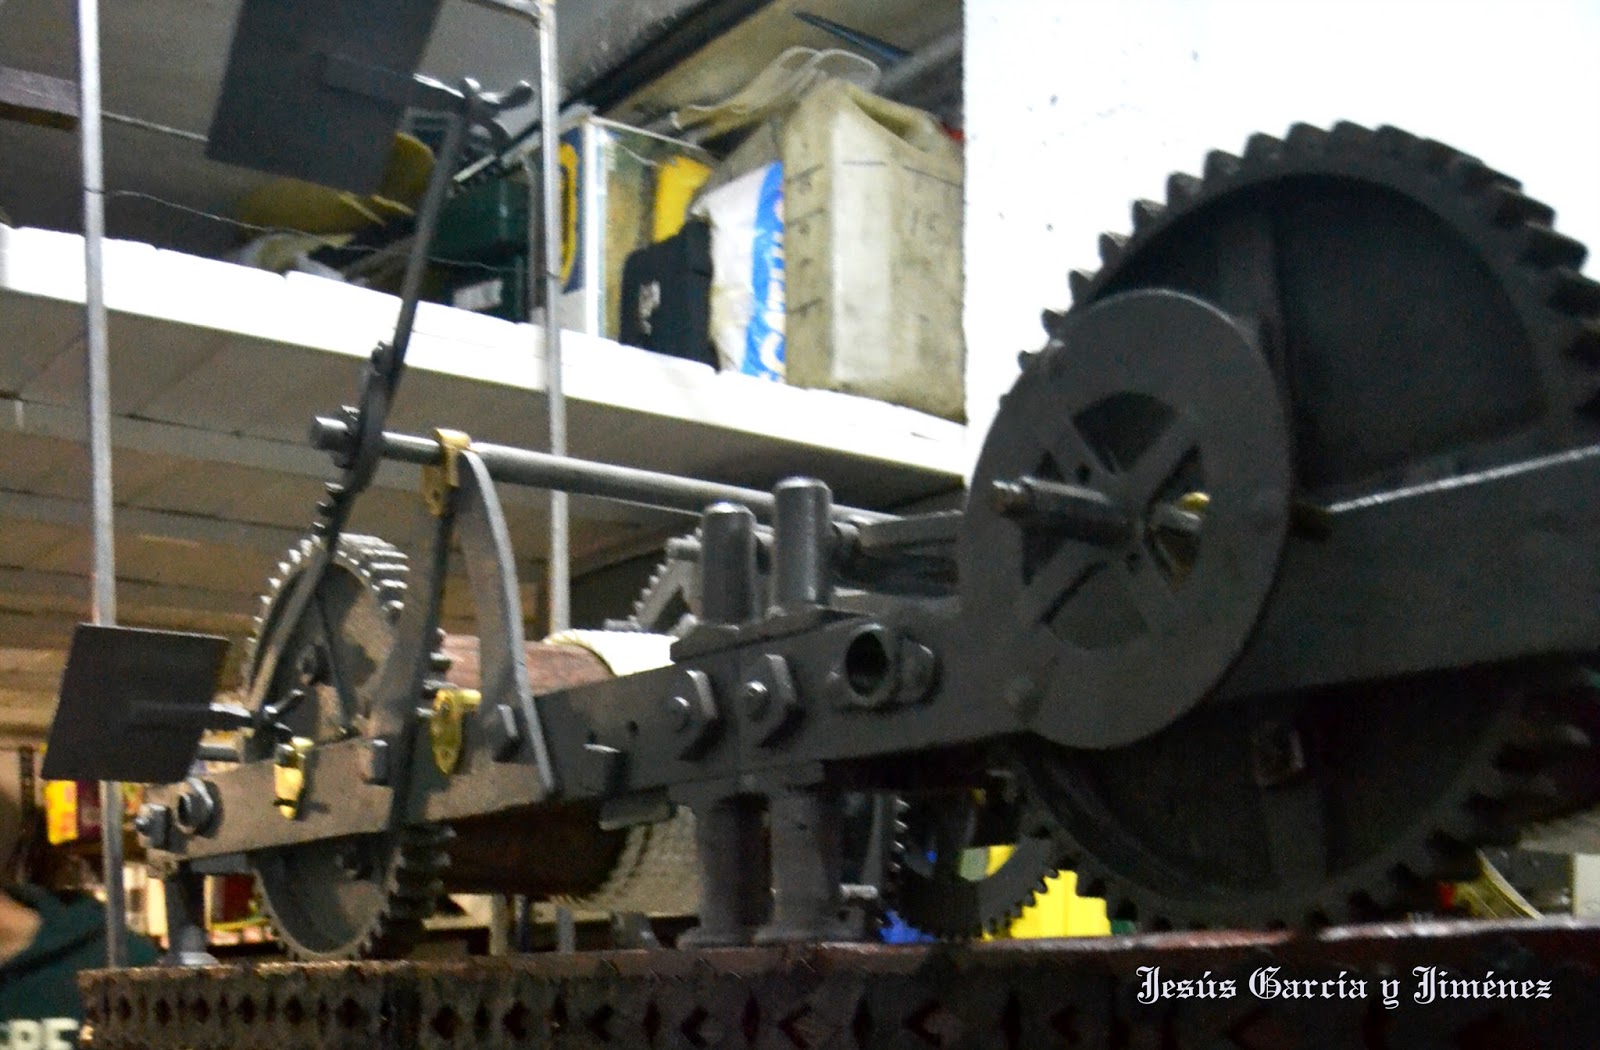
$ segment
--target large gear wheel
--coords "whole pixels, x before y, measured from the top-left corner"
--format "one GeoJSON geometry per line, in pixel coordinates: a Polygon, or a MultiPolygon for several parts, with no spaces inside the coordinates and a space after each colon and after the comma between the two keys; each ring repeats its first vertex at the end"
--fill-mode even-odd
{"type": "MultiPolygon", "coordinates": [[[[1299,125],[1284,139],[1255,135],[1241,156],[1212,153],[1202,178],[1174,174],[1165,203],[1136,203],[1131,236],[1101,238],[1102,270],[1072,275],[1073,309],[1045,317],[1050,343],[1018,385],[1071,345],[1077,320],[1112,298],[1146,290],[1183,293],[1211,305],[1254,333],[1288,410],[1296,497],[1313,505],[1484,468],[1594,440],[1600,419],[1600,286],[1578,274],[1586,250],[1551,228],[1552,210],[1522,195],[1518,182],[1451,148],[1398,131],[1342,124],[1329,131],[1299,125]]],[[[1525,824],[1579,807],[1595,794],[1597,692],[1571,666],[1520,665],[1471,669],[1195,708],[1170,725],[1133,743],[1096,750],[1033,741],[1017,749],[1014,763],[1029,791],[1052,814],[1085,891],[1107,897],[1112,915],[1155,927],[1335,921],[1412,907],[1438,880],[1472,877],[1477,845],[1512,840],[1525,824]]]]}
{"type": "Polygon", "coordinates": [[[1484,668],[1387,683],[1339,687],[1307,696],[1201,707],[1170,728],[1133,746],[1105,751],[1071,750],[1037,742],[1018,749],[1017,766],[1029,790],[1052,815],[1064,842],[1064,865],[1076,869],[1086,892],[1107,897],[1109,915],[1151,927],[1324,923],[1362,919],[1431,906],[1435,882],[1469,879],[1477,872],[1476,846],[1513,842],[1524,825],[1580,806],[1600,752],[1593,729],[1600,693],[1572,671],[1484,668]]]}
{"type": "MultiPolygon", "coordinates": [[[[314,960],[401,956],[415,943],[443,888],[440,879],[448,860],[444,849],[448,828],[421,827],[252,853],[260,900],[278,939],[298,958],[314,960]]],[[[373,536],[343,535],[301,623],[283,639],[284,650],[274,680],[261,695],[260,724],[244,742],[247,759],[270,759],[278,745],[295,736],[320,745],[359,734],[365,729],[382,665],[394,643],[394,626],[404,600],[406,557],[395,548],[373,536]]],[[[252,677],[262,664],[261,644],[275,632],[285,597],[317,551],[318,540],[307,539],[287,555],[263,600],[256,638],[245,664],[252,677]]]]}

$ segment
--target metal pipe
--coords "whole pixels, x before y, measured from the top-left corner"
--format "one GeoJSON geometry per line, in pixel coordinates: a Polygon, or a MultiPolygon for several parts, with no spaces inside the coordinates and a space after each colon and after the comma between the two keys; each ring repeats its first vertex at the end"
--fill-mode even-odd
{"type": "MultiPolygon", "coordinates": [[[[494,480],[679,511],[699,515],[711,504],[724,501],[748,506],[760,519],[772,520],[775,504],[773,493],[652,471],[474,441],[470,448],[482,459],[494,480]]],[[[384,459],[421,465],[439,464],[444,453],[441,444],[433,438],[387,432],[382,435],[381,455],[384,459]]],[[[311,444],[321,451],[337,453],[345,449],[351,439],[348,425],[343,419],[317,417],[311,431],[311,444]]],[[[895,515],[835,504],[831,511],[834,520],[867,523],[897,520],[895,515]]]]}
{"type": "MultiPolygon", "coordinates": [[[[77,8],[80,130],[84,217],[85,299],[85,334],[93,547],[92,576],[92,621],[100,625],[116,624],[115,565],[112,492],[108,335],[103,290],[104,203],[101,101],[100,35],[98,0],[79,0],[77,8]]],[[[106,901],[106,964],[113,969],[125,965],[126,922],[123,877],[122,798],[120,783],[110,781],[101,783],[102,854],[106,901]]]]}
{"type": "MultiPolygon", "coordinates": [[[[567,452],[567,423],[562,371],[561,327],[558,312],[561,289],[561,258],[562,252],[559,171],[559,83],[554,0],[539,0],[537,23],[538,27],[542,155],[540,188],[542,199],[540,227],[543,235],[544,331],[545,373],[550,454],[564,457],[567,452]]],[[[548,628],[552,633],[570,627],[569,507],[566,491],[550,490],[550,536],[548,562],[548,628]]]]}
{"type": "Polygon", "coordinates": [[[962,28],[958,28],[938,38],[886,70],[875,89],[879,94],[888,96],[942,65],[961,58],[964,37],[962,28]]]}

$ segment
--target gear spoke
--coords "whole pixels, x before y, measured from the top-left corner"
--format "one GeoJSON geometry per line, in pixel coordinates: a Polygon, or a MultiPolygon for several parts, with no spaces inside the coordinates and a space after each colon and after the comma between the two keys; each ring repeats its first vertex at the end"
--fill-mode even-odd
{"type": "Polygon", "coordinates": [[[1138,611],[1149,633],[1158,635],[1167,634],[1178,615],[1177,597],[1163,574],[1146,555],[1140,555],[1131,563],[1125,562],[1119,575],[1127,595],[1138,611]]]}
{"type": "Polygon", "coordinates": [[[1150,505],[1186,459],[1197,447],[1198,435],[1191,421],[1181,413],[1172,418],[1168,425],[1140,455],[1126,474],[1124,483],[1130,499],[1142,510],[1150,505]]]}
{"type": "Polygon", "coordinates": [[[326,642],[327,672],[330,683],[338,699],[339,711],[339,726],[348,732],[359,710],[358,702],[350,687],[350,680],[343,665],[340,644],[327,613],[324,595],[320,591],[314,596],[312,604],[321,633],[326,642]]]}
{"type": "Polygon", "coordinates": [[[1034,576],[1019,598],[1017,605],[1018,623],[1030,628],[1046,621],[1057,609],[1065,596],[1098,566],[1104,564],[1105,555],[1102,550],[1091,545],[1075,541],[1069,541],[1056,552],[1034,576]]]}
{"type": "Polygon", "coordinates": [[[1041,447],[1047,449],[1055,460],[1057,466],[1065,475],[1064,480],[1075,480],[1081,483],[1096,475],[1104,472],[1105,466],[1101,456],[1093,448],[1075,421],[1069,418],[1048,432],[1037,435],[1041,447]]]}

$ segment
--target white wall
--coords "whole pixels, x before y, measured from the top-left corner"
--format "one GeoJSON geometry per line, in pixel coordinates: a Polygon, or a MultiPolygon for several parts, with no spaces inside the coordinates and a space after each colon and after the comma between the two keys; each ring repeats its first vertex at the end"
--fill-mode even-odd
{"type": "MultiPolygon", "coordinates": [[[[1281,135],[1293,122],[1391,124],[1453,145],[1524,181],[1527,192],[1558,209],[1557,227],[1600,253],[1600,0],[967,0],[965,71],[967,156],[966,261],[967,396],[974,459],[998,397],[1014,381],[1016,352],[1042,346],[1039,310],[1068,304],[1065,277],[1071,267],[1097,268],[1096,240],[1101,231],[1127,232],[1132,199],[1163,199],[1166,176],[1175,169],[1197,172],[1207,150],[1239,151],[1256,130],[1281,135]]],[[[1600,273],[1592,256],[1585,272],[1600,273]]]]}

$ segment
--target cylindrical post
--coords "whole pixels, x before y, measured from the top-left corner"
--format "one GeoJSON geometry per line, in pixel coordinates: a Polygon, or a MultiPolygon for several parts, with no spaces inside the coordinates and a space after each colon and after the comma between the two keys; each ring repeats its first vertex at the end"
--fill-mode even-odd
{"type": "MultiPolygon", "coordinates": [[[[567,423],[562,371],[561,327],[558,309],[561,295],[562,243],[559,172],[559,93],[555,0],[539,0],[537,17],[540,85],[542,159],[539,184],[542,243],[542,273],[545,305],[544,330],[545,373],[550,453],[561,457],[567,454],[567,423]]],[[[550,491],[550,549],[548,559],[549,630],[553,633],[570,627],[569,505],[566,492],[550,491]]]]}
{"type": "MultiPolygon", "coordinates": [[[[103,291],[104,216],[99,8],[97,0],[78,0],[79,101],[84,218],[85,293],[85,335],[93,549],[92,572],[92,621],[101,625],[115,625],[116,616],[111,454],[108,334],[103,291]]],[[[106,940],[107,967],[125,966],[126,904],[123,882],[122,797],[120,783],[103,782],[101,788],[103,874],[107,899],[106,940]]]]}
{"type": "Polygon", "coordinates": [[[794,611],[827,603],[831,596],[830,552],[833,540],[831,490],[823,481],[806,478],[793,478],[779,483],[774,489],[774,535],[772,604],[775,611],[794,611]]]}
{"type": "Polygon", "coordinates": [[[709,507],[702,518],[700,567],[702,612],[705,622],[719,624],[740,624],[755,617],[756,536],[754,515],[748,507],[724,502],[709,507]]]}
{"type": "Polygon", "coordinates": [[[756,943],[781,943],[829,939],[842,932],[842,817],[838,792],[826,786],[792,788],[774,794],[768,802],[772,859],[773,915],[771,923],[757,933],[756,943]]]}
{"type": "Polygon", "coordinates": [[[217,960],[208,952],[208,940],[205,924],[204,897],[205,877],[186,866],[181,866],[163,882],[168,931],[168,952],[164,960],[168,965],[183,966],[213,965],[217,960]]]}
{"type": "Polygon", "coordinates": [[[729,796],[695,807],[697,857],[700,869],[701,891],[698,926],[680,937],[680,946],[690,948],[720,947],[750,943],[756,929],[766,921],[770,906],[770,860],[762,838],[762,800],[753,796],[729,796]]]}

